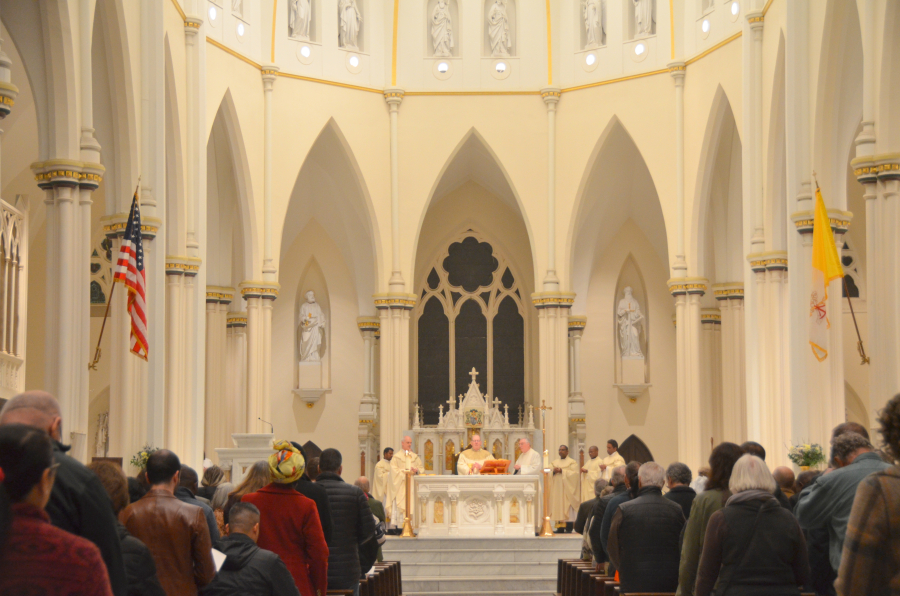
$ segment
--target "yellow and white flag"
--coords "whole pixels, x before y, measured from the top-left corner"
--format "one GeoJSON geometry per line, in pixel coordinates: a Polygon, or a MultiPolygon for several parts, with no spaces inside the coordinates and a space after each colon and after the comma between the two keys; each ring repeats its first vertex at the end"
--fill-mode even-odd
{"type": "MultiPolygon", "coordinates": [[[[818,361],[824,361],[828,356],[828,343],[830,324],[829,319],[828,286],[831,281],[844,275],[826,208],[819,188],[817,186],[813,231],[812,262],[812,284],[809,317],[809,341],[813,352],[818,361]]],[[[840,313],[840,301],[836,310],[840,313]]]]}

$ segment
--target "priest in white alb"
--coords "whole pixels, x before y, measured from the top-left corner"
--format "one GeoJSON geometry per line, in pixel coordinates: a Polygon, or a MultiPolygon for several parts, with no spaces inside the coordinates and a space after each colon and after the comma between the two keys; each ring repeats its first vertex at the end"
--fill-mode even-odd
{"type": "Polygon", "coordinates": [[[376,464],[374,474],[372,496],[383,504],[388,518],[390,519],[390,498],[391,490],[390,473],[391,461],[394,452],[392,448],[388,447],[384,449],[383,458],[376,464]]]}
{"type": "Polygon", "coordinates": [[[514,466],[514,474],[529,475],[540,474],[542,469],[542,459],[540,454],[536,451],[532,449],[528,439],[523,438],[519,440],[520,455],[517,459],[514,466]]]}
{"type": "Polygon", "coordinates": [[[559,523],[565,523],[565,532],[571,532],[576,513],[580,504],[579,483],[580,468],[577,462],[569,456],[569,451],[567,445],[561,445],[558,450],[559,458],[551,462],[552,477],[550,491],[550,516],[552,521],[559,523]]]}
{"type": "Polygon", "coordinates": [[[464,450],[459,456],[457,466],[457,471],[458,475],[470,475],[479,474],[484,462],[495,459],[488,451],[482,448],[482,440],[479,434],[474,434],[471,440],[471,448],[464,450]]]}
{"type": "Polygon", "coordinates": [[[595,482],[600,478],[603,471],[600,468],[602,461],[598,456],[600,451],[597,446],[591,446],[588,451],[590,459],[581,469],[581,493],[580,500],[582,503],[595,498],[594,489],[595,482]]]}
{"type": "Polygon", "coordinates": [[[611,480],[612,471],[617,467],[627,465],[624,459],[618,452],[618,444],[616,440],[610,439],[607,443],[607,450],[608,456],[602,459],[599,466],[602,473],[600,477],[607,480],[611,480]]]}
{"type": "MultiPolygon", "coordinates": [[[[402,526],[406,511],[407,471],[411,472],[416,475],[424,468],[420,457],[412,451],[412,438],[406,435],[401,442],[401,450],[395,453],[391,459],[390,490],[390,496],[393,503],[391,519],[395,525],[402,526]]],[[[410,511],[410,518],[413,518],[413,511],[410,511]]]]}

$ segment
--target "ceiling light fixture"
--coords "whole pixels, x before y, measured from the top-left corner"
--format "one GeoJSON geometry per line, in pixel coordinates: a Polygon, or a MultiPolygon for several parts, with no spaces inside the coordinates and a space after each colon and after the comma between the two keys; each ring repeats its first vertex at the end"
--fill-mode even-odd
{"type": "Polygon", "coordinates": [[[640,43],[635,46],[634,50],[635,54],[639,56],[644,54],[646,50],[646,48],[644,44],[640,43]]]}
{"type": "Polygon", "coordinates": [[[704,33],[708,33],[710,29],[710,23],[708,19],[704,19],[701,24],[701,28],[704,33]]]}
{"type": "Polygon", "coordinates": [[[245,32],[245,28],[243,23],[239,23],[237,26],[237,32],[238,36],[242,37],[243,36],[245,32]]]}
{"type": "Polygon", "coordinates": [[[596,61],[596,56],[593,54],[588,54],[585,59],[586,63],[588,66],[592,66],[596,61]]]}
{"type": "Polygon", "coordinates": [[[502,73],[506,71],[507,67],[506,63],[502,62],[498,62],[495,67],[498,73],[502,73]]]}
{"type": "Polygon", "coordinates": [[[354,55],[349,58],[349,64],[353,67],[355,68],[359,66],[359,57],[354,55]]]}
{"type": "Polygon", "coordinates": [[[449,63],[445,62],[440,62],[437,67],[438,72],[443,73],[444,73],[448,72],[449,68],[449,63]]]}

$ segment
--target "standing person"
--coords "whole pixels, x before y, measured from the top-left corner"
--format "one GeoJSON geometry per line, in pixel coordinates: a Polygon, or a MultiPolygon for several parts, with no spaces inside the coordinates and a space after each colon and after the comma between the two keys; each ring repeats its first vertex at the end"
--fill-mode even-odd
{"type": "Polygon", "coordinates": [[[482,440],[480,435],[476,434],[471,437],[471,448],[465,450],[459,454],[457,465],[457,475],[468,475],[479,474],[484,462],[495,459],[490,452],[482,448],[482,440]]]}
{"type": "MultiPolygon", "coordinates": [[[[333,524],[331,514],[327,493],[324,488],[318,485],[308,478],[307,474],[305,473],[291,486],[297,491],[315,502],[320,522],[326,542],[327,543],[331,538],[333,524]]],[[[303,459],[307,460],[305,451],[299,443],[292,441],[291,444],[300,454],[303,459]]]]}
{"type": "Polygon", "coordinates": [[[227,501],[229,493],[234,490],[234,485],[229,482],[222,482],[217,487],[210,504],[213,510],[220,536],[225,535],[224,508],[227,501]]]}
{"type": "Polygon", "coordinates": [[[695,596],[709,596],[714,592],[716,596],[800,596],[799,587],[807,584],[809,572],[805,539],[795,518],[783,508],[773,494],[777,486],[774,479],[762,459],[749,453],[742,456],[734,466],[728,487],[732,495],[728,499],[725,507],[714,513],[709,520],[697,575],[695,596]]]}
{"type": "Polygon", "coordinates": [[[624,459],[618,452],[618,442],[614,439],[609,439],[606,446],[607,455],[600,463],[600,469],[602,473],[601,477],[608,480],[611,478],[612,470],[617,467],[627,465],[624,459]]]}
{"type": "Polygon", "coordinates": [[[594,494],[594,487],[596,480],[600,479],[603,472],[600,468],[602,462],[599,458],[599,450],[597,446],[591,446],[588,451],[589,460],[581,469],[581,485],[580,500],[582,504],[587,501],[592,501],[596,498],[594,494]]]}
{"type": "Polygon", "coordinates": [[[564,529],[560,529],[567,533],[572,531],[575,514],[580,502],[578,489],[579,467],[576,461],[569,456],[569,451],[567,445],[560,445],[558,452],[559,458],[552,461],[550,465],[552,472],[550,491],[550,515],[552,520],[558,524],[564,524],[564,529]]]}
{"type": "Polygon", "coordinates": [[[523,438],[519,440],[520,454],[515,463],[514,468],[514,474],[531,475],[536,474],[540,474],[542,466],[542,459],[540,453],[532,449],[528,439],[523,438]]]}
{"type": "MultiPolygon", "coordinates": [[[[370,484],[368,478],[362,476],[353,484],[361,489],[366,496],[369,507],[375,517],[383,526],[381,529],[383,534],[386,526],[386,516],[383,504],[372,495],[369,491],[370,484]]],[[[383,556],[380,544],[377,550],[376,559],[377,563],[383,561],[383,556]]],[[[364,574],[369,569],[364,569],[365,565],[361,564],[361,568],[364,574]]],[[[376,536],[379,530],[376,527],[376,536]]]]}
{"type": "Polygon", "coordinates": [[[392,448],[388,447],[383,450],[383,458],[375,466],[372,491],[373,497],[387,506],[391,502],[389,492],[391,487],[390,476],[391,460],[395,451],[392,448]]]}
{"type": "Polygon", "coordinates": [[[216,543],[216,548],[227,556],[215,579],[201,592],[201,596],[234,596],[238,595],[259,596],[299,596],[299,592],[289,571],[278,555],[270,551],[259,548],[257,544],[260,532],[260,512],[253,504],[241,502],[235,505],[230,513],[230,522],[227,527],[227,535],[216,543]]]}
{"type": "Polygon", "coordinates": [[[679,462],[675,462],[668,467],[666,471],[666,485],[669,490],[665,497],[679,504],[682,508],[686,520],[689,519],[691,510],[692,504],[697,495],[695,490],[689,486],[692,479],[691,469],[685,464],[679,462]]]}
{"type": "MultiPolygon", "coordinates": [[[[325,541],[315,504],[312,500],[295,491],[292,487],[304,472],[305,462],[300,452],[287,441],[282,440],[274,444],[274,452],[268,459],[269,472],[272,482],[254,492],[243,495],[240,502],[253,504],[260,511],[260,531],[257,542],[259,548],[271,551],[281,557],[293,577],[295,584],[302,596],[324,596],[327,590],[329,548],[325,541]]],[[[229,512],[228,524],[232,523],[229,512]]]]}
{"type": "Polygon", "coordinates": [[[58,469],[53,462],[53,447],[50,437],[43,431],[28,425],[7,423],[0,427],[0,594],[7,596],[31,595],[112,596],[108,575],[99,550],[93,543],[53,526],[44,510],[51,496],[55,475],[58,469]]]}
{"type": "MultiPolygon", "coordinates": [[[[157,576],[156,568],[152,555],[145,544],[130,534],[123,524],[117,521],[117,527],[121,544],[128,586],[128,596],[166,596],[157,576]]],[[[110,498],[116,516],[130,504],[126,478],[121,468],[107,461],[92,462],[88,467],[97,476],[110,498]]]]}
{"type": "Polygon", "coordinates": [[[127,582],[115,518],[106,493],[96,476],[78,461],[65,454],[70,448],[62,444],[62,421],[58,400],[44,391],[29,391],[16,396],[7,402],[0,413],[0,425],[15,423],[24,424],[44,431],[51,437],[54,454],[54,463],[58,464],[55,481],[46,512],[54,526],[91,541],[99,548],[108,571],[110,583],[115,596],[125,596],[127,592],[127,582]]]}
{"type": "MultiPolygon", "coordinates": [[[[762,445],[753,441],[748,441],[740,445],[744,451],[757,457],[764,461],[766,460],[766,451],[762,445]]],[[[783,492],[777,482],[773,495],[777,499],[782,507],[789,511],[793,511],[793,507],[790,503],[788,498],[783,492]]]]}
{"type": "Polygon", "coordinates": [[[583,534],[588,521],[592,516],[593,509],[599,500],[601,492],[607,487],[608,483],[606,480],[599,478],[594,481],[593,498],[582,502],[579,507],[573,529],[578,534],[583,534]]]}
{"type": "Polygon", "coordinates": [[[832,443],[833,462],[836,470],[818,477],[803,490],[797,504],[795,513],[802,528],[811,530],[827,526],[829,537],[829,560],[835,572],[840,568],[841,553],[850,515],[857,489],[862,480],[874,472],[884,471],[891,466],[880,459],[868,439],[854,432],[849,432],[837,436],[832,443]]]}
{"type": "MultiPolygon", "coordinates": [[[[897,594],[900,590],[900,501],[897,497],[900,493],[900,466],[895,465],[866,477],[858,486],[845,535],[840,567],[836,584],[837,593],[842,596],[860,596],[897,594]]],[[[896,395],[885,407],[879,417],[880,431],[887,452],[896,461],[900,460],[900,395],[896,395]]]]}
{"type": "Polygon", "coordinates": [[[196,496],[204,498],[211,502],[218,486],[225,481],[224,471],[218,465],[212,465],[204,470],[203,477],[200,483],[201,485],[196,492],[196,496]]]}
{"type": "MultiPolygon", "coordinates": [[[[395,525],[402,527],[406,513],[407,472],[417,475],[424,467],[419,456],[412,451],[412,438],[406,435],[401,442],[401,450],[393,455],[391,462],[391,485],[390,494],[394,505],[388,504],[388,513],[395,525]]],[[[409,514],[412,521],[413,514],[412,510],[409,514]]]]}
{"type": "MultiPolygon", "coordinates": [[[[791,468],[784,466],[778,466],[773,472],[773,477],[786,498],[790,501],[794,493],[795,474],[791,468]]],[[[791,503],[791,509],[793,509],[793,503],[791,503]]]]}
{"type": "Polygon", "coordinates": [[[710,472],[705,489],[693,500],[690,517],[685,527],[680,562],[678,596],[686,596],[693,595],[699,563],[707,530],[707,525],[712,514],[724,507],[727,500],[731,495],[729,485],[734,465],[744,453],[742,448],[734,443],[724,442],[714,448],[709,458],[710,472]]]}
{"type": "Polygon", "coordinates": [[[611,564],[619,570],[622,593],[641,592],[671,592],[677,587],[680,552],[680,539],[685,519],[680,505],[662,496],[662,488],[665,484],[665,469],[653,461],[640,465],[638,476],[638,497],[620,505],[612,520],[608,542],[608,553],[611,564]]]}
{"type": "Polygon", "coordinates": [[[195,496],[198,489],[198,478],[196,472],[189,466],[182,464],[179,480],[179,484],[175,490],[175,497],[185,503],[200,507],[203,512],[206,519],[212,543],[219,539],[219,532],[215,515],[211,506],[201,501],[195,496]]]}
{"type": "Polygon", "coordinates": [[[626,466],[620,466],[612,470],[610,482],[613,489],[610,493],[599,498],[593,509],[592,514],[593,521],[588,531],[590,541],[594,559],[599,565],[608,562],[608,556],[605,550],[601,539],[602,523],[605,516],[605,512],[610,502],[616,497],[628,490],[625,481],[626,466]]]}
{"type": "Polygon", "coordinates": [[[361,573],[359,555],[359,547],[373,539],[375,534],[375,522],[365,494],[360,488],[346,483],[341,477],[342,467],[342,456],[338,450],[330,448],[323,451],[320,457],[320,473],[316,482],[326,488],[332,510],[333,526],[332,541],[328,544],[328,589],[353,590],[355,596],[359,595],[359,584],[361,573]]]}
{"type": "Polygon", "coordinates": [[[223,520],[227,524],[229,520],[229,513],[234,504],[241,502],[243,496],[257,491],[271,482],[271,475],[268,460],[260,460],[253,464],[240,484],[229,494],[223,509],[223,520]]]}
{"type": "Polygon", "coordinates": [[[156,564],[161,584],[169,596],[193,596],[214,578],[216,572],[211,550],[212,546],[206,520],[202,510],[198,507],[184,503],[175,497],[174,492],[179,483],[181,465],[178,456],[169,450],[162,449],[151,454],[147,461],[146,470],[151,489],[143,498],[127,507],[121,515],[121,520],[131,534],[140,540],[148,547],[156,564]]]}
{"type": "MultiPolygon", "coordinates": [[[[624,468],[625,482],[626,489],[611,499],[605,508],[601,522],[600,535],[600,541],[603,551],[608,559],[609,556],[609,547],[608,542],[613,519],[620,505],[636,497],[639,490],[639,476],[640,462],[632,461],[627,464],[624,468]]],[[[609,576],[614,576],[617,570],[611,560],[608,569],[609,576]]]]}

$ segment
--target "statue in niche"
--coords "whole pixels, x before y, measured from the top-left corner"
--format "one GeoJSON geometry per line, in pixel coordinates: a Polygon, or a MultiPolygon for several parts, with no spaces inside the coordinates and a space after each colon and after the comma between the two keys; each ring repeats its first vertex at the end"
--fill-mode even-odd
{"type": "Polygon", "coordinates": [[[305,41],[309,41],[309,33],[311,17],[311,0],[289,0],[289,33],[291,38],[300,39],[305,41]]]}
{"type": "Polygon", "coordinates": [[[243,19],[243,0],[232,0],[232,7],[233,13],[238,15],[243,19]]]}
{"type": "Polygon", "coordinates": [[[605,15],[604,6],[602,0],[584,0],[583,5],[583,14],[586,33],[586,42],[585,49],[593,49],[603,44],[603,34],[605,30],[605,15]]]}
{"type": "Polygon", "coordinates": [[[510,36],[510,27],[507,13],[506,0],[494,0],[494,4],[491,7],[488,14],[488,29],[492,52],[492,57],[508,57],[512,44],[510,36]]]}
{"type": "Polygon", "coordinates": [[[361,27],[362,19],[361,13],[357,4],[356,0],[340,0],[339,5],[339,46],[344,49],[358,51],[358,38],[361,27]]]}
{"type": "Polygon", "coordinates": [[[454,42],[450,10],[447,0],[438,0],[433,12],[431,22],[431,32],[433,43],[434,57],[447,57],[451,56],[451,51],[454,46],[454,42]]]}
{"type": "Polygon", "coordinates": [[[632,287],[624,287],[624,297],[619,302],[617,308],[617,315],[621,354],[622,358],[642,358],[643,356],[640,345],[640,336],[641,322],[644,318],[637,300],[632,296],[632,287]]]}
{"type": "Polygon", "coordinates": [[[634,5],[635,15],[635,37],[652,35],[652,18],[653,0],[632,0],[634,5]]]}
{"type": "Polygon", "coordinates": [[[109,412],[104,412],[98,415],[98,424],[95,439],[95,457],[107,457],[109,439],[109,412]]]}
{"type": "Polygon", "coordinates": [[[300,362],[320,362],[319,348],[323,339],[326,320],[321,307],[316,303],[314,291],[307,291],[306,296],[306,301],[300,308],[300,329],[301,333],[300,344],[300,362]]]}

